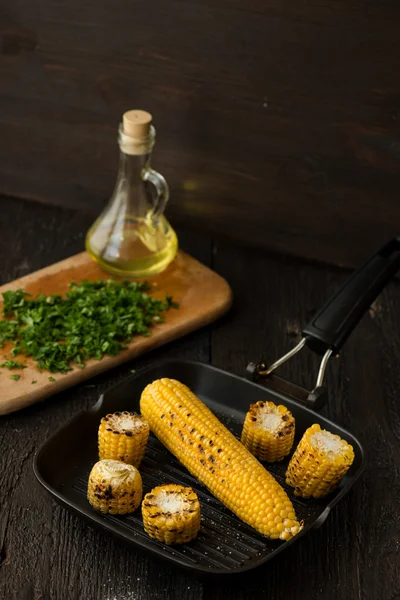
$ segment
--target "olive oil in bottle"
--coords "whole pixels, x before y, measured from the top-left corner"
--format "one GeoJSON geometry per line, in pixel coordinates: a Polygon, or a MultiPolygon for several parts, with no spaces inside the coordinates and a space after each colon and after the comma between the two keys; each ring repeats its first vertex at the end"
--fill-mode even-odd
{"type": "Polygon", "coordinates": [[[93,259],[106,271],[118,276],[133,278],[144,278],[158,273],[165,269],[175,257],[178,249],[178,242],[176,234],[163,214],[169,197],[168,186],[163,176],[150,168],[151,153],[155,142],[155,130],[152,124],[152,116],[145,111],[133,110],[125,113],[119,131],[120,163],[114,192],[106,208],[89,230],[86,239],[86,249],[93,259]]]}

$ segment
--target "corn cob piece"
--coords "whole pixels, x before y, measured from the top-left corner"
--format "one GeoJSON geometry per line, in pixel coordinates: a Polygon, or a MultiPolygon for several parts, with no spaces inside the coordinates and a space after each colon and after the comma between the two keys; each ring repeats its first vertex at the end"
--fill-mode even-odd
{"type": "Polygon", "coordinates": [[[334,490],[348,470],[354,459],[354,452],[352,446],[338,436],[322,429],[317,423],[306,430],[291,459],[286,472],[286,483],[294,487],[294,495],[306,498],[319,498],[328,494],[334,490]]]}
{"type": "Polygon", "coordinates": [[[226,506],[240,518],[254,528],[260,533],[273,539],[287,540],[297,534],[301,528],[290,500],[281,486],[236,438],[224,427],[213,413],[183,384],[175,380],[164,378],[156,381],[146,387],[141,396],[141,412],[158,438],[182,463],[203,484],[226,506]]]}
{"type": "Polygon", "coordinates": [[[93,508],[103,513],[116,514],[120,515],[133,512],[137,509],[141,502],[143,493],[141,476],[138,470],[134,466],[113,460],[101,460],[94,465],[89,476],[88,487],[88,500],[93,508]]]}
{"type": "Polygon", "coordinates": [[[99,458],[117,460],[130,464],[138,468],[142,459],[148,439],[150,430],[149,426],[140,416],[133,412],[124,411],[106,415],[101,420],[98,433],[98,442],[99,458]]]}
{"type": "Polygon", "coordinates": [[[200,527],[200,505],[197,495],[192,489],[180,485],[170,484],[158,486],[145,496],[142,505],[142,512],[144,527],[147,534],[151,537],[159,541],[169,545],[174,544],[187,543],[196,537],[200,527]]]}
{"type": "Polygon", "coordinates": [[[261,461],[273,462],[280,461],[289,454],[293,445],[295,429],[295,421],[291,413],[285,406],[281,405],[276,406],[273,402],[266,402],[260,401],[251,405],[245,419],[242,432],[241,441],[252,454],[261,461]]]}

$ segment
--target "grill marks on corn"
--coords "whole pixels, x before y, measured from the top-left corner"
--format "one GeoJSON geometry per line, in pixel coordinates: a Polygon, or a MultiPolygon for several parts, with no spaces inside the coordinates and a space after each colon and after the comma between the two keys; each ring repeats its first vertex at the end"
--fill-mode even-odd
{"type": "MultiPolygon", "coordinates": [[[[196,432],[196,427],[187,428],[187,422],[184,422],[178,430],[178,436],[183,444],[196,447],[202,456],[205,455],[207,460],[211,462],[214,467],[209,468],[215,472],[215,469],[224,465],[224,461],[219,460],[220,456],[211,454],[215,450],[218,454],[222,454],[222,448],[218,448],[211,439],[206,438],[204,434],[201,434],[199,430],[196,432]]],[[[186,408],[183,404],[179,404],[177,409],[181,411],[179,414],[171,410],[167,410],[166,413],[170,420],[168,421],[170,427],[174,425],[174,421],[178,422],[179,419],[186,419],[192,416],[191,412],[186,412],[186,408]]],[[[206,464],[206,460],[200,456],[198,461],[202,464],[206,464]]],[[[215,435],[219,435],[219,431],[214,431],[215,435]]],[[[161,418],[165,417],[164,413],[161,418]]],[[[229,466],[227,463],[225,467],[229,466]]]]}
{"type": "Polygon", "coordinates": [[[187,543],[196,537],[200,527],[200,505],[197,496],[193,490],[180,485],[172,484],[167,485],[158,486],[145,496],[142,505],[142,512],[144,528],[150,537],[167,544],[172,544],[187,543]]]}
{"type": "Polygon", "coordinates": [[[113,460],[101,460],[94,465],[89,476],[87,497],[93,508],[107,514],[125,514],[133,512],[137,509],[140,504],[142,497],[142,480],[139,471],[131,465],[126,464],[113,460]]]}
{"type": "Polygon", "coordinates": [[[135,435],[140,434],[141,430],[148,428],[148,426],[139,415],[134,412],[122,411],[124,412],[116,412],[112,414],[109,414],[102,418],[102,421],[106,422],[108,426],[107,429],[112,430],[116,433],[122,433],[126,435],[135,435]]]}
{"type": "MultiPolygon", "coordinates": [[[[230,466],[220,459],[222,448],[214,447],[214,443],[209,437],[201,433],[200,428],[201,423],[207,424],[203,419],[202,411],[191,407],[189,410],[185,405],[183,398],[182,402],[177,406],[177,410],[165,408],[165,414],[169,415],[171,424],[174,419],[181,425],[178,429],[178,436],[182,444],[182,447],[186,446],[188,450],[192,445],[199,453],[198,460],[200,464],[207,465],[207,460],[214,464],[209,469],[215,472],[217,468],[230,466]],[[194,416],[199,420],[199,428],[193,427],[188,428],[185,420],[194,416]],[[217,454],[213,454],[214,450],[217,454]]],[[[219,435],[219,431],[214,431],[214,435],[219,435]]],[[[211,430],[207,433],[211,436],[211,430]]],[[[163,406],[167,406],[166,402],[163,406]]]]}
{"type": "Polygon", "coordinates": [[[99,459],[109,459],[118,460],[138,467],[142,459],[148,439],[150,427],[140,416],[133,412],[124,411],[106,415],[101,420],[98,435],[99,459]]]}
{"type": "Polygon", "coordinates": [[[295,496],[320,498],[328,494],[335,489],[350,467],[354,459],[354,452],[352,446],[338,436],[322,429],[317,423],[306,430],[289,463],[286,474],[286,483],[294,487],[295,496]]]}
{"type": "Polygon", "coordinates": [[[260,401],[251,405],[244,422],[241,440],[248,450],[261,461],[274,462],[280,461],[290,453],[294,441],[295,427],[295,421],[290,411],[283,405],[276,405],[272,402],[266,402],[260,401]]]}
{"type": "Polygon", "coordinates": [[[207,407],[185,386],[175,380],[161,379],[146,387],[141,398],[141,411],[158,438],[183,464],[196,477],[226,506],[240,518],[262,534],[275,539],[289,539],[300,530],[292,504],[281,486],[229,431],[224,427],[207,407]],[[163,413],[170,417],[173,412],[173,427],[166,426],[165,419],[160,418],[163,413]]]}
{"type": "Polygon", "coordinates": [[[181,491],[176,491],[169,489],[162,489],[157,497],[153,492],[152,497],[148,502],[147,506],[158,506],[161,512],[169,516],[176,513],[180,514],[189,508],[189,504],[181,491]]]}

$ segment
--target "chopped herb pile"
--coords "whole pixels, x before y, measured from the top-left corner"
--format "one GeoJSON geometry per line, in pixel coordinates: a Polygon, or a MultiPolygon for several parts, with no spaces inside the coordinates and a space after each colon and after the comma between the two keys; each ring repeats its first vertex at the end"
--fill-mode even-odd
{"type": "Polygon", "coordinates": [[[12,380],[19,381],[19,379],[22,377],[18,374],[12,374],[10,377],[12,380]]]}
{"type": "Polygon", "coordinates": [[[6,362],[0,364],[0,367],[10,369],[8,370],[15,369],[20,369],[27,368],[26,365],[25,365],[18,361],[11,360],[7,360],[6,362]]]}
{"type": "MultiPolygon", "coordinates": [[[[13,342],[12,357],[21,354],[33,357],[40,369],[44,369],[54,373],[58,372],[65,373],[75,364],[83,368],[88,359],[102,359],[104,355],[115,355],[125,348],[135,335],[149,336],[152,325],[163,321],[163,313],[172,307],[179,307],[168,295],[162,301],[147,295],[151,285],[147,283],[107,281],[94,282],[84,281],[80,284],[72,283],[65,298],[57,295],[32,298],[23,290],[9,291],[2,294],[4,303],[3,314],[6,319],[0,321],[0,348],[6,342],[13,342]]],[[[7,361],[4,365],[8,368],[21,368],[25,366],[15,361],[7,361]]],[[[20,376],[10,376],[15,379],[20,376]]]]}

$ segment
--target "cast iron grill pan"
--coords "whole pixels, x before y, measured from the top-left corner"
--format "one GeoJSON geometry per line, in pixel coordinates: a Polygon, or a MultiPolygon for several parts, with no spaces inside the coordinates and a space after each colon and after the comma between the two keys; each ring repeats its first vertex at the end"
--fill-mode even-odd
{"type": "Polygon", "coordinates": [[[41,483],[61,504],[84,517],[93,524],[129,543],[177,565],[200,573],[219,574],[239,573],[261,565],[298,540],[312,528],[322,524],[332,507],[348,490],[360,474],[363,466],[363,453],[360,444],[351,434],[332,422],[295,402],[262,386],[205,364],[187,361],[167,361],[139,373],[105,393],[91,411],[79,415],[44,444],[35,458],[35,473],[41,483]],[[250,403],[259,400],[271,400],[278,403],[284,402],[296,419],[296,444],[307,427],[315,422],[346,439],[354,446],[355,460],[348,474],[334,493],[322,500],[304,500],[295,498],[291,490],[283,480],[288,460],[267,467],[289,494],[299,519],[304,521],[305,527],[297,536],[288,542],[268,540],[245,524],[226,508],[179,463],[151,433],[141,469],[145,494],[157,485],[171,482],[191,486],[198,494],[201,505],[201,529],[197,539],[190,543],[179,546],[166,546],[150,538],[144,532],[140,509],[129,516],[104,516],[93,510],[86,499],[87,481],[90,469],[97,460],[97,432],[101,417],[110,412],[139,409],[140,394],[147,384],[160,377],[176,378],[190,387],[236,436],[240,437],[242,424],[250,403]]]}

